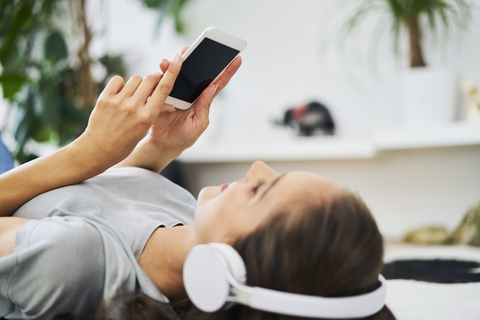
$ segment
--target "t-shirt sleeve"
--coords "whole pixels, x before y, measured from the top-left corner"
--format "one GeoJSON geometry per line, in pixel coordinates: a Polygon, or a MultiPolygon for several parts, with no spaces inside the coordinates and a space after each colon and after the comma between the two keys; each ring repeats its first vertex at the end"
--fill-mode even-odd
{"type": "MultiPolygon", "coordinates": [[[[129,247],[118,232],[103,220],[96,217],[87,218],[75,216],[54,216],[38,220],[33,219],[27,222],[17,233],[14,253],[0,259],[0,316],[9,319],[51,319],[57,315],[68,314],[83,317],[91,316],[96,313],[99,303],[103,301],[108,304],[113,298],[124,293],[141,292],[160,302],[168,303],[168,299],[162,294],[139,266],[129,247]]],[[[164,310],[169,318],[177,319],[171,307],[165,306],[164,310]]]]}
{"type": "Polygon", "coordinates": [[[30,220],[17,232],[15,253],[0,259],[0,316],[9,319],[50,319],[59,314],[75,314],[83,316],[89,316],[95,314],[98,304],[101,302],[104,290],[105,268],[105,260],[101,236],[96,228],[78,217],[53,217],[40,220],[30,220]]]}

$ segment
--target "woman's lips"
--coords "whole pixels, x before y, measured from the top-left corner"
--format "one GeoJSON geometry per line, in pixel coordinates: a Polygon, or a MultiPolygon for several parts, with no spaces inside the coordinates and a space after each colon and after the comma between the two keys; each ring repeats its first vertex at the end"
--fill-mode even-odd
{"type": "Polygon", "coordinates": [[[234,182],[228,183],[226,183],[220,186],[221,190],[221,192],[222,192],[231,186],[233,186],[236,182],[235,180],[234,182]]]}
{"type": "Polygon", "coordinates": [[[220,189],[221,187],[221,192],[222,192],[227,189],[230,184],[231,183],[226,183],[222,185],[221,185],[220,189]]]}

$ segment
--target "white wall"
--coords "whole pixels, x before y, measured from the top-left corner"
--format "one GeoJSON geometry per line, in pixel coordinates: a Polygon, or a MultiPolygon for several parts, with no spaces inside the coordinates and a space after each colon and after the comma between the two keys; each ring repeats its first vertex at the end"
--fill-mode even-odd
{"type": "MultiPolygon", "coordinates": [[[[267,162],[271,167],[280,173],[296,170],[303,170],[323,175],[335,180],[348,189],[360,195],[371,210],[383,235],[390,240],[399,240],[405,231],[426,226],[444,226],[451,232],[457,227],[467,210],[480,202],[480,171],[478,167],[480,160],[480,146],[470,146],[408,150],[383,152],[371,159],[325,160],[321,161],[267,162]]],[[[189,188],[195,195],[205,185],[219,185],[244,178],[251,163],[228,163],[222,164],[188,163],[183,165],[189,188]]]]}

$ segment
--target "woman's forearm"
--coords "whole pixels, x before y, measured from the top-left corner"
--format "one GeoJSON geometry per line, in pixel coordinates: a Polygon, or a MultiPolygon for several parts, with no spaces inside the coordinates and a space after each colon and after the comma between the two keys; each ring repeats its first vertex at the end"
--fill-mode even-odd
{"type": "Polygon", "coordinates": [[[154,172],[160,173],[167,165],[181,154],[181,151],[175,150],[169,150],[162,148],[157,145],[147,136],[139,143],[131,154],[127,158],[116,165],[115,167],[138,167],[150,170],[154,172]]]}
{"type": "Polygon", "coordinates": [[[40,194],[56,188],[81,182],[97,175],[128,157],[159,116],[182,65],[181,55],[176,54],[164,75],[157,73],[149,75],[143,79],[138,76],[134,76],[126,83],[118,76],[112,78],[101,94],[91,115],[85,132],[74,142],[52,154],[35,160],[18,167],[0,176],[0,216],[7,216],[11,214],[27,201],[40,194]]]}
{"type": "Polygon", "coordinates": [[[0,176],[0,216],[9,216],[17,209],[29,200],[44,192],[64,186],[78,183],[99,174],[107,169],[108,165],[96,161],[91,149],[82,147],[82,142],[76,141],[71,144],[50,155],[42,157],[15,168],[1,175],[0,176]]]}

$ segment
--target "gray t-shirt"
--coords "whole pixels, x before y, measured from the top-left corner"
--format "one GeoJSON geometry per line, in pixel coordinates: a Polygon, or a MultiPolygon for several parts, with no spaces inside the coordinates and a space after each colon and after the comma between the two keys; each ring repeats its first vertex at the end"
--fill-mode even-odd
{"type": "MultiPolygon", "coordinates": [[[[138,265],[137,261],[147,241],[155,229],[161,226],[169,227],[192,224],[196,201],[190,193],[154,172],[138,168],[119,168],[108,170],[102,174],[79,184],[60,188],[47,192],[29,201],[16,211],[14,215],[33,219],[17,232],[15,253],[0,259],[0,316],[9,319],[50,319],[57,314],[70,313],[81,315],[92,315],[102,298],[106,301],[122,293],[142,292],[161,302],[168,302],[138,265]]],[[[176,319],[172,309],[165,304],[164,309],[168,317],[176,319]]]]}

